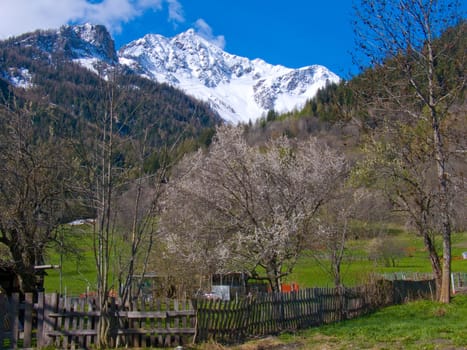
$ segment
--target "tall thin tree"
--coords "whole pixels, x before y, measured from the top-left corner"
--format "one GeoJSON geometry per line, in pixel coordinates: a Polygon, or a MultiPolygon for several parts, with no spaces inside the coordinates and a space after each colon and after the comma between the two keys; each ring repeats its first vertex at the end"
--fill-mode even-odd
{"type": "Polygon", "coordinates": [[[369,59],[365,62],[373,69],[365,76],[371,78],[371,98],[373,102],[371,113],[375,115],[381,112],[386,116],[390,115],[386,122],[391,119],[413,124],[420,120],[429,121],[431,126],[430,146],[432,149],[437,176],[438,192],[437,198],[439,210],[437,216],[440,223],[443,240],[443,260],[441,289],[439,299],[447,304],[450,300],[451,236],[449,177],[447,169],[448,155],[442,124],[449,115],[451,107],[465,87],[465,72],[458,74],[465,70],[465,25],[460,18],[460,9],[458,1],[444,0],[404,0],[396,1],[374,0],[360,0],[355,7],[356,18],[355,27],[357,38],[358,52],[369,59]],[[452,30],[451,40],[439,40],[442,34],[452,30]]]}

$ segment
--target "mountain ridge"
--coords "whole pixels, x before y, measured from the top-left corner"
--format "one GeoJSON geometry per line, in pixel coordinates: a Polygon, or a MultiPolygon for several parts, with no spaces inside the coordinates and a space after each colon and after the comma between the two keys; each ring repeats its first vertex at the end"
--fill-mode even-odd
{"type": "Polygon", "coordinates": [[[301,107],[316,94],[317,90],[323,87],[329,82],[337,82],[341,79],[322,65],[312,65],[294,69],[278,65],[272,65],[259,58],[253,60],[228,53],[197,34],[192,28],[171,38],[156,34],[148,34],[121,47],[118,52],[120,64],[127,66],[138,74],[160,82],[164,82],[177,87],[189,94],[208,103],[220,114],[223,119],[233,123],[255,121],[271,110],[279,112],[287,112],[301,107]]]}
{"type": "MultiPolygon", "coordinates": [[[[272,65],[259,58],[253,60],[228,53],[199,35],[192,28],[171,38],[156,34],[148,34],[123,46],[117,52],[112,38],[104,26],[89,24],[82,25],[66,25],[56,30],[40,31],[25,34],[8,40],[15,45],[36,45],[41,48],[45,55],[61,54],[65,60],[76,62],[90,70],[105,77],[111,68],[117,67],[158,83],[165,83],[180,90],[189,95],[208,104],[223,120],[233,124],[258,120],[272,110],[281,113],[303,107],[307,101],[315,95],[318,89],[331,82],[337,82],[341,79],[322,65],[313,65],[295,69],[285,67],[281,65],[272,65]]],[[[27,88],[31,79],[30,72],[16,66],[16,71],[2,73],[13,84],[27,88]]]]}

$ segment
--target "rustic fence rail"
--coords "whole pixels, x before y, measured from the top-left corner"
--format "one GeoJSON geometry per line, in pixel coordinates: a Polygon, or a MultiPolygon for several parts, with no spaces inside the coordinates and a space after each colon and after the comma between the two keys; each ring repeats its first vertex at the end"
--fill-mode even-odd
{"type": "MultiPolygon", "coordinates": [[[[14,294],[10,297],[0,295],[0,349],[9,349],[53,346],[62,349],[86,349],[95,347],[99,320],[101,313],[97,308],[96,300],[92,298],[61,298],[57,293],[49,294],[39,293],[34,303],[32,293],[26,293],[24,301],[20,301],[19,294],[14,294]]],[[[108,314],[111,320],[110,343],[112,347],[120,346],[141,347],[171,347],[191,342],[196,331],[195,324],[196,313],[190,301],[167,300],[158,300],[153,303],[138,303],[130,310],[122,310],[115,300],[111,300],[110,309],[108,314]]]]}
{"type": "Polygon", "coordinates": [[[466,273],[455,272],[451,274],[452,290],[454,294],[461,293],[467,293],[467,273],[466,273]]]}
{"type": "MultiPolygon", "coordinates": [[[[432,298],[435,294],[433,281],[380,281],[374,284],[362,287],[348,288],[311,288],[289,293],[277,293],[261,294],[237,300],[229,301],[198,299],[184,301],[170,300],[157,300],[151,303],[140,302],[129,310],[120,308],[116,300],[111,301],[109,315],[111,319],[110,342],[111,347],[171,347],[197,341],[215,340],[221,342],[237,342],[249,337],[273,334],[285,331],[291,331],[357,317],[370,312],[377,308],[420,298],[432,298]]],[[[36,297],[27,293],[22,301],[17,293],[9,297],[0,293],[0,349],[43,347],[50,346],[63,349],[86,349],[95,347],[99,320],[101,314],[94,298],[63,298],[56,294],[39,293],[36,297]]]]}
{"type": "Polygon", "coordinates": [[[358,317],[371,312],[380,307],[423,298],[433,298],[435,294],[435,284],[433,280],[425,281],[381,281],[368,286],[349,288],[312,288],[289,293],[274,293],[262,294],[241,300],[228,301],[199,299],[193,301],[197,314],[197,328],[196,341],[202,341],[214,340],[221,342],[238,342],[250,337],[275,334],[285,331],[293,331],[358,317]]]}
{"type": "Polygon", "coordinates": [[[370,303],[361,291],[356,289],[314,288],[288,293],[275,293],[263,294],[237,301],[231,301],[195,300],[195,306],[198,318],[197,337],[198,341],[214,340],[224,342],[236,342],[248,337],[274,334],[284,331],[290,331],[307,328],[358,316],[371,310],[370,303]]]}

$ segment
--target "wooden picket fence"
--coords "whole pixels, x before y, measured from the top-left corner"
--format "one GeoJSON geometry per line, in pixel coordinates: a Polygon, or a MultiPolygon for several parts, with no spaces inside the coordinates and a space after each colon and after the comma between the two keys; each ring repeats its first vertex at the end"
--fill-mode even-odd
{"type": "Polygon", "coordinates": [[[263,294],[241,300],[231,301],[197,300],[195,306],[198,312],[197,341],[215,340],[221,342],[237,342],[249,337],[275,334],[285,331],[293,331],[360,316],[373,310],[374,306],[366,296],[362,288],[344,288],[340,289],[332,288],[313,288],[287,293],[273,293],[263,294]]]}
{"type": "MultiPolygon", "coordinates": [[[[49,294],[39,293],[34,303],[32,293],[26,293],[24,302],[20,302],[18,294],[13,294],[9,299],[4,295],[0,295],[0,315],[3,315],[3,322],[0,322],[0,349],[10,349],[52,346],[61,349],[87,349],[95,347],[97,340],[98,325],[101,313],[97,308],[95,298],[61,298],[57,293],[49,294]]],[[[191,342],[195,333],[195,312],[190,301],[183,302],[169,299],[163,301],[159,300],[150,303],[139,303],[131,310],[121,310],[115,299],[111,299],[109,314],[111,326],[109,331],[111,347],[125,346],[130,347],[171,347],[191,342]]]]}
{"type": "MultiPolygon", "coordinates": [[[[311,288],[289,293],[275,293],[261,294],[231,301],[196,299],[184,301],[170,300],[156,300],[150,303],[140,302],[130,310],[122,310],[115,299],[111,300],[109,316],[111,320],[109,345],[113,347],[172,347],[189,343],[213,340],[220,342],[238,342],[250,337],[262,336],[311,327],[361,316],[381,307],[419,298],[433,298],[434,281],[379,281],[371,285],[352,288],[311,288]]],[[[56,294],[39,293],[34,301],[32,294],[26,294],[22,302],[18,294],[14,294],[10,297],[0,294],[0,349],[43,347],[49,346],[62,349],[88,349],[96,346],[98,325],[101,314],[93,298],[63,298],[56,294]]]]}
{"type": "Polygon", "coordinates": [[[435,284],[433,280],[425,281],[379,281],[370,285],[351,288],[312,288],[289,293],[274,293],[262,294],[241,300],[227,301],[198,299],[194,301],[197,312],[197,341],[239,342],[247,338],[275,334],[286,331],[293,331],[354,318],[367,314],[381,307],[405,302],[418,299],[433,299],[435,284]]]}

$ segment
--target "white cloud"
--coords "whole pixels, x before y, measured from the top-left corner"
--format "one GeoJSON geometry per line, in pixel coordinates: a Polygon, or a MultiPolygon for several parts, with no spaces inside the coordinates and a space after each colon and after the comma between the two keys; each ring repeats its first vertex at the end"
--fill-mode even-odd
{"type": "Polygon", "coordinates": [[[0,16],[0,39],[39,29],[57,28],[64,24],[90,22],[96,24],[103,24],[113,33],[120,32],[122,24],[134,19],[148,10],[158,11],[163,8],[164,3],[168,3],[169,11],[169,20],[176,22],[184,22],[182,6],[177,0],[103,0],[90,2],[86,0],[0,0],[1,7],[0,16]]]}
{"type": "Polygon", "coordinates": [[[198,34],[207,40],[213,43],[222,49],[224,49],[225,45],[225,38],[223,35],[215,36],[214,35],[211,27],[207,24],[205,20],[201,19],[198,19],[195,23],[195,28],[198,34]]]}
{"type": "MultiPolygon", "coordinates": [[[[139,17],[147,10],[160,11],[167,7],[169,21],[175,25],[185,22],[185,16],[180,0],[0,0],[0,40],[5,38],[40,29],[58,28],[65,24],[86,22],[105,25],[112,34],[120,33],[124,24],[139,17]]],[[[195,23],[195,28],[198,34],[224,50],[225,44],[225,38],[221,35],[215,36],[212,29],[206,21],[200,18],[195,23]]]]}
{"type": "Polygon", "coordinates": [[[183,9],[180,3],[176,0],[167,0],[169,5],[169,20],[180,23],[184,22],[185,20],[183,12],[183,9]]]}

